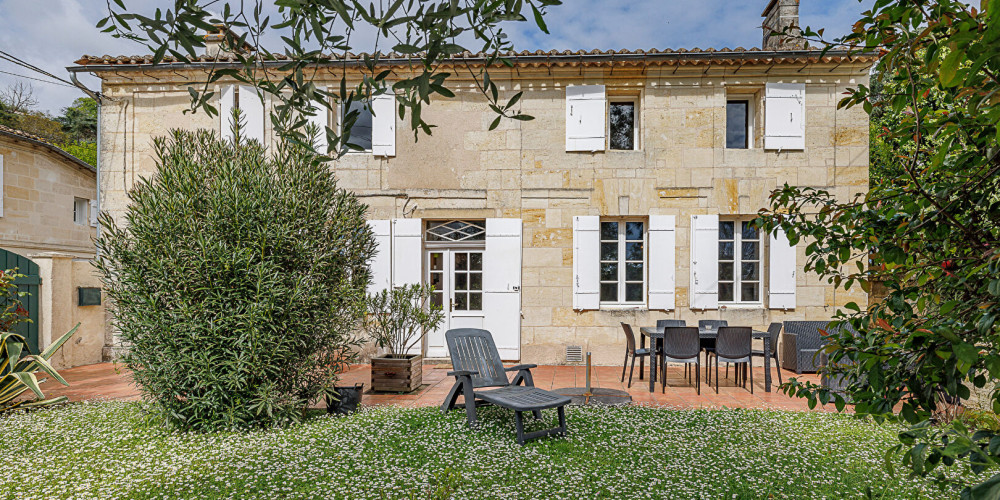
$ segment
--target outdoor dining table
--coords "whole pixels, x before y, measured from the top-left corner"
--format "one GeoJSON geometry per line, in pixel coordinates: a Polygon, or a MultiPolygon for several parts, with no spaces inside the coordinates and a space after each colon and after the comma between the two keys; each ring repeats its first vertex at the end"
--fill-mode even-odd
{"type": "MultiPolygon", "coordinates": [[[[664,335],[664,327],[641,327],[640,331],[642,335],[640,342],[640,347],[645,347],[645,338],[650,337],[651,352],[649,382],[649,388],[650,392],[654,392],[655,379],[657,370],[656,367],[660,366],[661,349],[657,349],[657,343],[663,339],[664,335]]],[[[764,344],[762,352],[771,353],[770,338],[769,333],[765,331],[753,330],[752,335],[754,339],[762,339],[764,344]]],[[[764,356],[765,382],[764,387],[766,392],[770,392],[771,386],[770,356],[764,356]]],[[[699,328],[699,335],[701,339],[715,339],[718,335],[718,328],[709,329],[699,328]]]]}

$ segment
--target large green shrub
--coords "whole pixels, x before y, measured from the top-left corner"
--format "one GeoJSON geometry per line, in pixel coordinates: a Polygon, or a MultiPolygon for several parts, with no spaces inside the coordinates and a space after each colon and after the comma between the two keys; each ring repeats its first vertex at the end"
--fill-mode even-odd
{"type": "Polygon", "coordinates": [[[255,142],[222,142],[213,133],[174,131],[170,137],[155,140],[156,174],[130,190],[128,207],[116,220],[102,214],[103,231],[97,244],[103,256],[99,265],[112,306],[114,327],[121,333],[124,361],[144,395],[161,407],[166,418],[178,428],[202,430],[266,426],[298,420],[306,406],[331,392],[338,372],[351,360],[369,276],[367,261],[374,251],[374,239],[364,219],[365,206],[336,184],[333,173],[302,147],[284,145],[271,155],[255,142]]]}

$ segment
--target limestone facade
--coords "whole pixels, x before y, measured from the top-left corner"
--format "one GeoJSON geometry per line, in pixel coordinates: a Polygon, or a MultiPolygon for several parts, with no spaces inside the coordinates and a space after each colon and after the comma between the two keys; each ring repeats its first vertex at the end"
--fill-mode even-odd
{"type": "Polygon", "coordinates": [[[50,360],[56,369],[101,362],[105,335],[104,309],[102,305],[78,306],[78,287],[100,288],[101,284],[91,263],[95,255],[96,215],[96,169],[36,137],[0,126],[0,156],[2,163],[2,215],[0,219],[0,248],[27,258],[38,264],[40,283],[37,289],[39,307],[37,324],[39,348],[44,349],[78,323],[80,327],[77,332],[50,360]]]}
{"type": "Polygon", "coordinates": [[[0,130],[0,154],[3,158],[3,209],[0,218],[0,248],[26,256],[30,253],[57,251],[85,258],[94,255],[93,237],[96,229],[90,223],[90,200],[96,199],[96,169],[63,153],[58,152],[56,148],[33,139],[0,130]],[[74,200],[84,200],[87,211],[80,224],[74,221],[74,200]]]}
{"type": "MultiPolygon", "coordinates": [[[[457,97],[434,101],[422,114],[436,129],[416,140],[406,121],[396,119],[396,155],[388,158],[352,152],[331,165],[343,185],[370,206],[370,219],[479,220],[492,217],[522,220],[520,360],[533,363],[565,363],[565,346],[576,345],[594,353],[595,363],[621,363],[624,345],[620,321],[643,327],[663,318],[687,319],[689,325],[700,319],[727,319],[730,324],[766,328],[771,321],[828,318],[846,302],[868,302],[860,288],[846,293],[803,272],[805,244],[797,245],[796,307],[790,310],[770,309],[766,298],[756,305],[733,305],[698,311],[689,307],[691,215],[752,216],[767,205],[770,191],[786,183],[827,189],[843,200],[868,190],[868,117],[861,108],[837,109],[845,90],[867,83],[870,60],[784,60],[768,64],[710,63],[699,65],[545,65],[491,70],[491,78],[502,88],[501,100],[523,90],[519,111],[534,116],[532,121],[503,120],[497,130],[487,130],[495,116],[470,78],[458,74],[448,81],[457,97]],[[646,221],[650,215],[676,215],[676,303],[673,311],[650,310],[643,305],[573,310],[573,216],[631,217],[646,221]],[[608,95],[636,99],[638,149],[629,151],[566,152],[566,87],[603,84],[608,95]],[[768,82],[805,84],[805,148],[798,150],[764,150],[763,90],[768,82]],[[727,97],[742,96],[754,103],[750,149],[728,149],[725,142],[727,97]]],[[[154,173],[151,140],[173,128],[220,130],[220,120],[201,113],[184,114],[190,99],[183,85],[205,76],[200,68],[165,69],[123,66],[93,69],[103,80],[103,92],[108,98],[102,109],[102,209],[116,215],[126,207],[126,192],[138,179],[154,173]]],[[[765,255],[760,268],[766,297],[768,263],[765,255]]],[[[319,85],[339,86],[339,73],[319,85]]]]}

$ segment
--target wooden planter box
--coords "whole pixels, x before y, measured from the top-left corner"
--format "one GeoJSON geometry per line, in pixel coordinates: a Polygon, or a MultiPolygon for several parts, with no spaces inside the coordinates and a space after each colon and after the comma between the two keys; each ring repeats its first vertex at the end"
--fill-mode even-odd
{"type": "Polygon", "coordinates": [[[422,384],[422,355],[408,355],[402,358],[390,357],[379,357],[371,359],[371,373],[372,389],[376,391],[407,392],[414,390],[422,384]]]}

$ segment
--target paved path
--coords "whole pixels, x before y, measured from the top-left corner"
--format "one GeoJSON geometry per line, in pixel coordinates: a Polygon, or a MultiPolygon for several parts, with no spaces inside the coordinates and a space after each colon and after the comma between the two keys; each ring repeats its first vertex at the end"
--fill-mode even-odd
{"type": "MultiPolygon", "coordinates": [[[[732,407],[753,408],[771,408],[804,411],[808,409],[805,399],[791,398],[777,391],[777,377],[773,392],[767,394],[763,389],[763,368],[755,367],[754,394],[743,388],[734,386],[734,380],[723,375],[719,395],[703,381],[701,396],[697,395],[693,386],[689,386],[683,375],[683,368],[679,365],[670,367],[668,374],[668,388],[661,394],[659,382],[655,393],[648,392],[648,385],[634,376],[631,389],[620,381],[621,367],[595,366],[591,386],[627,390],[637,403],[686,408],[732,407]]],[[[93,399],[139,399],[139,392],[131,382],[128,370],[108,362],[59,371],[71,385],[65,387],[51,380],[42,385],[47,397],[65,395],[74,401],[93,399]]],[[[424,365],[424,386],[410,394],[367,394],[370,383],[369,365],[354,365],[342,378],[344,385],[362,382],[367,386],[363,401],[364,405],[440,406],[454,379],[445,375],[450,365],[424,365]]],[[[585,386],[585,368],[578,366],[541,366],[532,370],[536,386],[545,389],[585,386]]],[[[818,382],[817,375],[800,375],[801,379],[818,382]]],[[[782,375],[784,381],[795,373],[783,370],[782,375]]]]}

